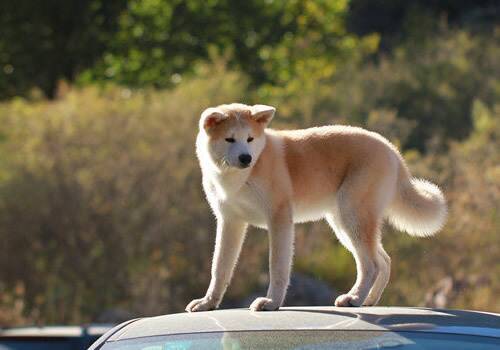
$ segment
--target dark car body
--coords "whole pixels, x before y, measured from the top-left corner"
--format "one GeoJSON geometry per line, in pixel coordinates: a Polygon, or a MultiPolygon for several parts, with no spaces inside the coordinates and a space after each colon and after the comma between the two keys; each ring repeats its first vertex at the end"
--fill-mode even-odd
{"type": "Polygon", "coordinates": [[[121,349],[194,349],[198,348],[215,349],[223,348],[236,349],[254,348],[259,349],[324,349],[334,347],[344,349],[372,349],[392,347],[415,349],[453,348],[458,349],[500,349],[500,315],[492,313],[474,311],[392,307],[369,307],[351,308],[329,307],[292,307],[273,312],[254,312],[244,309],[239,309],[175,314],[131,320],[116,327],[99,339],[90,349],[94,350],[121,349]]]}
{"type": "Polygon", "coordinates": [[[82,350],[86,349],[99,338],[113,327],[112,325],[105,324],[101,325],[75,326],[55,326],[39,327],[35,326],[0,329],[0,350],[82,350]]]}

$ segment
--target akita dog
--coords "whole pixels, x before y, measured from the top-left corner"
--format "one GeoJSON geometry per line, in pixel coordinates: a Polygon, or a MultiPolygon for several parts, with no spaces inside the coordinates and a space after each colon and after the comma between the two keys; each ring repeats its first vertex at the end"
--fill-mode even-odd
{"type": "Polygon", "coordinates": [[[201,116],[196,146],[202,173],[204,191],[217,220],[217,229],[210,284],[205,297],[191,301],[185,310],[190,312],[214,309],[218,307],[229,283],[243,243],[247,226],[251,225],[268,229],[270,244],[270,283],[266,297],[257,298],[250,306],[251,310],[277,310],[283,303],[289,281],[294,245],[294,224],[325,218],[336,234],[340,242],[353,254],[357,269],[357,279],[350,291],[334,300],[336,306],[376,305],[388,282],[390,273],[390,259],[382,246],[380,228],[386,217],[393,226],[414,236],[431,236],[443,227],[447,213],[446,202],[440,189],[430,182],[412,177],[401,155],[393,145],[379,134],[356,127],[334,125],[299,130],[279,131],[266,128],[275,114],[275,107],[260,105],[230,104],[206,109],[201,116]]]}

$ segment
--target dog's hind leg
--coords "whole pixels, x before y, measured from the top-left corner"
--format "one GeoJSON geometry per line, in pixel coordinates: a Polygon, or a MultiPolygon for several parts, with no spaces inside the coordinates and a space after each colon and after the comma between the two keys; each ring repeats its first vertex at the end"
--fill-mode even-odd
{"type": "Polygon", "coordinates": [[[376,210],[370,207],[369,201],[364,203],[356,201],[355,197],[349,195],[346,191],[341,189],[338,194],[337,199],[337,204],[332,213],[326,216],[327,220],[334,229],[340,241],[346,248],[352,252],[356,263],[357,273],[357,278],[355,284],[347,294],[340,295],[335,301],[335,306],[362,306],[379,275],[378,247],[380,236],[379,230],[381,221],[378,217],[376,210]]]}
{"type": "Polygon", "coordinates": [[[367,306],[371,306],[376,305],[379,301],[383,292],[389,281],[390,277],[391,264],[391,260],[389,256],[384,249],[381,243],[378,245],[377,256],[377,260],[379,268],[379,273],[375,282],[370,292],[363,305],[367,306]]]}

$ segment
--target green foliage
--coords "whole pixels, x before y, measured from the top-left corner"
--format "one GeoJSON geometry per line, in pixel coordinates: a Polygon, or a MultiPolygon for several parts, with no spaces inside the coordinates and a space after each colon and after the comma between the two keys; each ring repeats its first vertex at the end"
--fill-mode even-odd
{"type": "Polygon", "coordinates": [[[93,65],[115,33],[117,15],[126,7],[126,1],[116,0],[105,1],[95,0],[64,1],[50,0],[38,2],[26,0],[2,0],[0,4],[0,81],[0,99],[29,94],[32,88],[39,88],[50,98],[55,97],[58,80],[73,81],[83,69],[93,65]]]}
{"type": "Polygon", "coordinates": [[[226,0],[204,1],[131,0],[126,11],[119,18],[120,29],[115,40],[104,54],[100,63],[82,76],[80,81],[90,81],[96,79],[109,79],[125,85],[167,87],[177,84],[184,73],[192,71],[193,64],[216,54],[227,56],[232,67],[237,67],[247,74],[254,85],[266,84],[291,87],[296,76],[311,77],[311,85],[317,79],[329,77],[335,72],[337,61],[352,56],[358,45],[358,39],[346,32],[343,19],[347,8],[347,1],[312,1],[308,0],[282,1],[230,1],[226,0]]]}
{"type": "Polygon", "coordinates": [[[494,0],[478,0],[474,1],[462,0],[449,1],[445,0],[415,0],[411,1],[389,0],[351,0],[346,21],[347,27],[350,31],[359,35],[364,35],[372,33],[379,33],[382,38],[382,48],[387,50],[405,41],[422,39],[433,36],[438,27],[436,19],[446,22],[455,27],[478,28],[485,27],[498,22],[498,2],[494,0]]]}
{"type": "Polygon", "coordinates": [[[266,85],[259,97],[286,96],[290,99],[302,88],[307,95],[326,78],[331,78],[342,62],[356,60],[360,52],[374,52],[381,38],[385,49],[401,42],[402,34],[414,40],[432,36],[437,26],[436,18],[448,18],[451,24],[461,23],[476,29],[477,23],[490,28],[494,26],[494,15],[497,4],[491,0],[442,2],[415,1],[411,2],[387,1],[383,4],[370,0],[302,0],[284,1],[262,0],[243,1],[225,0],[174,0],[85,0],[74,2],[46,1],[34,4],[26,0],[5,0],[0,5],[0,99],[15,96],[31,96],[33,88],[41,89],[47,97],[55,98],[59,81],[87,83],[106,81],[137,87],[171,87],[192,71],[197,62],[209,60],[214,54],[229,57],[230,65],[246,73],[254,85],[266,85]]]}
{"type": "Polygon", "coordinates": [[[375,125],[375,120],[380,121],[397,118],[397,132],[404,149],[414,148],[420,151],[445,148],[449,140],[466,138],[472,129],[471,110],[474,99],[479,99],[490,105],[500,98],[499,76],[500,72],[497,58],[500,54],[500,48],[497,43],[499,32],[480,34],[472,34],[466,31],[443,29],[438,35],[420,43],[408,42],[396,48],[392,54],[381,56],[376,62],[353,60],[347,62],[328,80],[318,82],[310,88],[303,80],[305,76],[298,75],[289,83],[297,89],[286,87],[282,90],[289,89],[294,91],[290,96],[282,91],[274,97],[263,100],[277,104],[281,116],[289,119],[298,125],[322,124],[336,122],[349,122],[385,132],[387,128],[375,125]]]}

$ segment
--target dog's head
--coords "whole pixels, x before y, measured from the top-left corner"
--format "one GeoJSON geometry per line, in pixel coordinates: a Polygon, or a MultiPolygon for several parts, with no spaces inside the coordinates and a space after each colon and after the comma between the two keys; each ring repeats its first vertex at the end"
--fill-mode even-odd
{"type": "Polygon", "coordinates": [[[206,138],[206,145],[210,158],[215,165],[220,168],[230,168],[243,169],[253,166],[256,162],[265,145],[265,137],[264,130],[274,116],[275,108],[270,106],[262,105],[256,105],[250,106],[242,104],[230,104],[206,109],[202,114],[200,120],[200,131],[206,138]]]}

